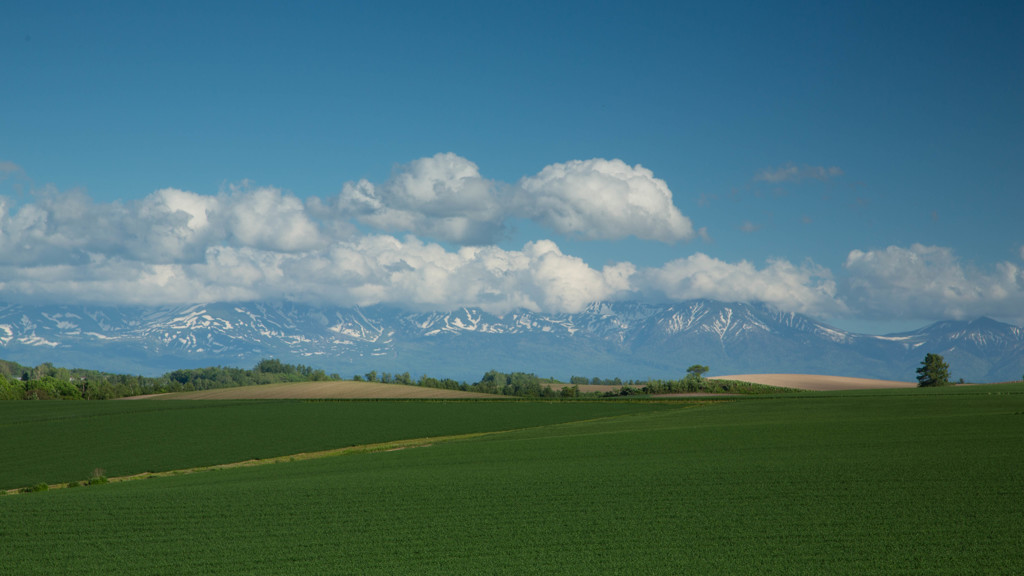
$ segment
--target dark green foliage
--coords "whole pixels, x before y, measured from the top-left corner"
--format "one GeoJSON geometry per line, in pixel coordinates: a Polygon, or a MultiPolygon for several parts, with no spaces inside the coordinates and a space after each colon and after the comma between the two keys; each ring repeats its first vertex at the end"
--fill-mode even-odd
{"type": "Polygon", "coordinates": [[[459,390],[467,391],[469,388],[468,384],[458,382],[449,378],[439,379],[423,375],[417,380],[416,385],[420,386],[440,389],[459,390]]]}
{"type": "Polygon", "coordinates": [[[795,389],[732,380],[708,379],[690,374],[682,380],[650,380],[642,383],[643,390],[650,394],[682,393],[731,394],[758,395],[763,394],[798,393],[802,391],[795,389]]]}
{"type": "Polygon", "coordinates": [[[68,379],[60,379],[50,376],[44,376],[41,378],[28,381],[25,385],[26,390],[25,395],[25,399],[81,399],[82,395],[81,390],[77,387],[68,379]]]}
{"type": "Polygon", "coordinates": [[[47,362],[34,368],[27,368],[15,363],[0,361],[0,400],[28,399],[32,400],[79,399],[101,400],[153,393],[191,391],[273,383],[333,380],[341,379],[337,374],[328,375],[322,370],[302,365],[285,364],[276,359],[263,359],[251,370],[229,367],[212,367],[175,370],[158,378],[113,374],[87,370],[58,368],[47,362]],[[20,373],[20,377],[11,376],[20,373]]]}
{"type": "Polygon", "coordinates": [[[0,400],[20,400],[24,398],[25,389],[24,384],[20,379],[11,378],[4,375],[0,374],[0,400]]]}
{"type": "Polygon", "coordinates": [[[937,354],[928,353],[923,361],[921,366],[916,370],[918,383],[920,387],[926,387],[945,386],[950,384],[949,367],[942,356],[937,354]]]}
{"type": "Polygon", "coordinates": [[[14,362],[0,359],[0,375],[5,376],[11,379],[20,380],[23,375],[29,373],[32,369],[14,362]]]}
{"type": "Polygon", "coordinates": [[[687,374],[694,377],[698,378],[702,378],[704,373],[709,372],[710,368],[704,365],[694,364],[687,368],[687,374]]]}
{"type": "Polygon", "coordinates": [[[22,493],[44,492],[49,490],[49,486],[45,483],[41,483],[31,486],[22,488],[18,491],[22,493]]]}
{"type": "MultiPolygon", "coordinates": [[[[519,372],[511,373],[504,373],[493,370],[486,373],[480,381],[470,387],[462,386],[463,390],[504,395],[536,398],[589,396],[596,397],[632,396],[639,394],[700,393],[761,394],[796,392],[799,390],[730,380],[706,379],[695,372],[690,372],[683,380],[662,380],[656,379],[623,381],[618,378],[611,379],[591,378],[573,376],[570,380],[576,387],[561,386],[557,389],[551,386],[558,383],[551,379],[542,379],[533,374],[519,372]],[[615,386],[618,389],[603,393],[593,392],[586,394],[580,393],[579,384],[615,386]]],[[[707,371],[707,366],[695,366],[690,368],[696,368],[700,375],[707,371]]]]}
{"type": "Polygon", "coordinates": [[[556,397],[560,394],[554,391],[551,386],[554,381],[550,379],[542,379],[535,375],[521,372],[503,373],[491,369],[480,381],[468,389],[472,391],[512,396],[540,398],[545,397],[556,397]]]}

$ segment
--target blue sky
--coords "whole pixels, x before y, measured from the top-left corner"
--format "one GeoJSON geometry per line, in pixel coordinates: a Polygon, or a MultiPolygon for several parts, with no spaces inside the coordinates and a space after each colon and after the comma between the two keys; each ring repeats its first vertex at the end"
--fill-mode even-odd
{"type": "Polygon", "coordinates": [[[760,300],[856,330],[879,333],[948,318],[991,317],[1024,325],[1024,43],[1024,7],[1019,3],[614,3],[227,3],[13,3],[0,20],[0,298],[17,302],[171,303],[275,297],[350,305],[386,302],[422,309],[474,305],[500,313],[519,306],[572,312],[595,298],[760,300]]]}

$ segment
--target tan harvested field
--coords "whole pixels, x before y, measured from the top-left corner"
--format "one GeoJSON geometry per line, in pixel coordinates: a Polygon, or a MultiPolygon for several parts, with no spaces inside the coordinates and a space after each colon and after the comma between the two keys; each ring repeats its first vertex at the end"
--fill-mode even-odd
{"type": "Polygon", "coordinates": [[[814,391],[828,391],[874,389],[911,388],[918,386],[916,382],[909,382],[823,375],[801,374],[739,374],[710,377],[712,379],[735,380],[767,385],[814,391]]]}
{"type": "Polygon", "coordinates": [[[282,383],[177,393],[159,394],[135,397],[133,399],[231,400],[242,399],[442,399],[497,398],[495,395],[406,385],[350,381],[319,381],[317,382],[282,383]]]}

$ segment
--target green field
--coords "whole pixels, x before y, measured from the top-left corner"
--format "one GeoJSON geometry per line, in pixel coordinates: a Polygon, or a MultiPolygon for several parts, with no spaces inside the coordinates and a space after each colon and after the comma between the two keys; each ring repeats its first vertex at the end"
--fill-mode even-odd
{"type": "Polygon", "coordinates": [[[136,401],[0,402],[0,435],[6,448],[0,454],[0,491],[44,482],[49,484],[86,480],[97,467],[112,477],[196,467],[399,440],[526,428],[562,422],[665,409],[673,406],[655,403],[476,401],[166,401],[136,401]]]}
{"type": "MultiPolygon", "coordinates": [[[[103,452],[140,466],[128,440],[100,450],[88,432],[90,422],[105,433],[98,445],[120,435],[164,446],[176,444],[144,431],[152,422],[191,422],[213,422],[202,452],[213,458],[235,454],[238,445],[227,431],[244,430],[254,451],[275,434],[255,434],[252,418],[270,418],[280,434],[290,421],[292,444],[275,449],[286,450],[324,440],[307,406],[338,418],[339,433],[324,442],[375,443],[397,435],[437,436],[490,429],[509,431],[399,451],[366,453],[96,486],[0,496],[0,574],[859,574],[1020,574],[1024,566],[1024,386],[1014,385],[951,389],[789,395],[704,404],[334,402],[198,403],[137,403],[138,413],[102,403],[51,403],[24,411],[2,404],[5,477],[12,462],[49,461],[24,440],[43,431],[74,442],[81,451],[103,452]]],[[[178,440],[203,434],[180,431],[178,440]]]]}

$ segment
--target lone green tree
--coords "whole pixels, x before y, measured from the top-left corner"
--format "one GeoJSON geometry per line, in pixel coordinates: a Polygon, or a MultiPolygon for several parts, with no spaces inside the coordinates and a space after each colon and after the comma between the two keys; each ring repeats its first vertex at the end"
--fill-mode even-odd
{"type": "Polygon", "coordinates": [[[932,387],[949,385],[949,367],[942,356],[937,354],[928,353],[922,362],[920,367],[916,370],[919,387],[932,387]]]}
{"type": "Polygon", "coordinates": [[[710,368],[703,365],[695,364],[687,368],[687,373],[692,376],[699,380],[702,379],[704,373],[708,372],[710,368]]]}

